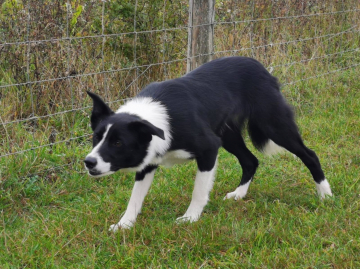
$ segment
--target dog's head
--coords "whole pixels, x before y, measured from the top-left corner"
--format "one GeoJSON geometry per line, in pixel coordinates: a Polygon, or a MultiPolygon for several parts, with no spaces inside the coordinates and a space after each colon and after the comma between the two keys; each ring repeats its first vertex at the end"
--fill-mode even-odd
{"type": "Polygon", "coordinates": [[[143,161],[147,153],[148,148],[153,136],[157,136],[164,140],[164,132],[147,121],[135,115],[127,113],[114,113],[98,95],[88,92],[88,94],[93,100],[93,108],[91,116],[91,127],[93,131],[93,149],[84,160],[86,168],[91,176],[99,177],[111,174],[121,169],[137,168],[143,161]]]}

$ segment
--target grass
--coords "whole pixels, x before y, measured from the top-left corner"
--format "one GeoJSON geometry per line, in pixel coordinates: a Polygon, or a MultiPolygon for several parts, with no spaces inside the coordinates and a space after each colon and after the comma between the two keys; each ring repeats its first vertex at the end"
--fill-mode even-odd
{"type": "Polygon", "coordinates": [[[317,153],[335,196],[322,202],[318,199],[310,173],[300,161],[289,154],[267,158],[255,151],[248,141],[248,145],[260,160],[259,169],[246,197],[240,201],[222,200],[226,193],[235,189],[240,179],[241,169],[234,157],[221,149],[217,175],[209,203],[199,221],[192,224],[175,224],[175,219],[185,212],[190,202],[196,166],[192,163],[167,169],[160,168],[144,204],[142,212],[134,228],[113,234],[108,231],[109,226],[117,222],[127,206],[134,179],[134,174],[117,174],[99,179],[90,178],[84,171],[81,160],[90,149],[89,141],[75,141],[39,150],[36,155],[28,158],[54,158],[47,162],[59,165],[59,160],[67,159],[70,164],[61,169],[48,171],[39,175],[20,177],[15,168],[20,166],[9,162],[7,169],[14,172],[14,177],[8,176],[1,186],[0,193],[0,268],[7,268],[271,268],[360,268],[360,220],[359,185],[360,151],[358,144],[360,134],[359,120],[360,110],[360,83],[358,79],[359,67],[327,76],[309,80],[282,89],[288,100],[296,107],[297,119],[305,143],[317,153]],[[58,156],[66,149],[66,156],[58,156]]]}
{"type": "MultiPolygon", "coordinates": [[[[134,81],[137,76],[135,69],[101,75],[78,77],[68,80],[59,80],[18,87],[5,87],[0,90],[0,155],[26,151],[0,158],[0,268],[360,268],[360,204],[360,150],[358,144],[360,132],[359,30],[357,26],[358,12],[356,1],[304,3],[261,3],[254,8],[252,1],[217,2],[216,21],[238,21],[262,18],[280,18],[275,20],[260,20],[251,23],[221,24],[214,26],[214,57],[229,56],[230,50],[237,49],[242,55],[255,57],[267,67],[275,66],[274,73],[283,84],[291,83],[281,90],[296,110],[298,124],[306,144],[317,153],[335,196],[323,202],[318,199],[310,173],[302,163],[289,154],[267,158],[256,152],[247,139],[250,150],[260,159],[259,169],[246,197],[240,201],[222,200],[226,193],[234,190],[240,181],[241,169],[234,157],[223,150],[220,151],[218,170],[210,201],[199,221],[192,224],[175,224],[175,219],[183,215],[190,203],[196,166],[192,163],[167,169],[160,168],[144,204],[142,212],[134,228],[113,234],[107,231],[110,225],[118,222],[128,203],[134,180],[134,174],[117,174],[99,179],[90,178],[84,171],[82,160],[90,150],[90,136],[70,141],[69,139],[89,134],[89,109],[62,112],[89,106],[92,100],[86,98],[85,89],[107,91],[105,99],[114,101],[133,95],[136,91],[134,81]],[[305,16],[293,20],[292,15],[310,14],[325,13],[320,16],[305,16]],[[28,120],[33,115],[42,117],[36,120],[28,120]],[[332,13],[340,10],[353,10],[352,12],[332,13]],[[352,32],[338,34],[352,28],[352,32]]],[[[27,53],[27,45],[5,46],[0,67],[0,85],[63,77],[68,67],[72,73],[81,75],[106,70],[114,70],[133,66],[134,36],[107,38],[103,56],[100,55],[103,38],[66,42],[34,44],[27,53]],[[29,64],[30,73],[26,72],[25,63],[29,64]]],[[[137,36],[137,65],[186,58],[187,29],[166,32],[167,42],[164,47],[162,34],[144,33],[137,36]]],[[[30,27],[28,35],[34,39],[47,39],[55,34],[51,25],[58,21],[59,29],[67,29],[58,14],[48,11],[56,10],[56,0],[33,10],[33,22],[42,21],[45,29],[30,27]]],[[[139,68],[137,81],[139,88],[155,80],[176,77],[185,72],[186,65],[184,61],[165,65],[139,68]]],[[[88,6],[79,21],[76,36],[93,35],[93,19],[98,17],[102,5],[95,4],[95,10],[88,6]]],[[[26,12],[19,12],[15,21],[9,20],[8,42],[23,40],[16,33],[25,33],[26,12]]],[[[114,31],[132,31],[134,14],[130,14],[129,29],[113,22],[114,31]]],[[[185,20],[171,15],[177,22],[171,27],[182,26],[188,18],[185,10],[185,20]]],[[[146,30],[154,29],[144,22],[142,27],[146,30]]],[[[171,4],[172,8],[181,14],[181,9],[171,4]]],[[[113,109],[121,103],[111,103],[113,109]]],[[[166,6],[169,16],[174,13],[166,6]]],[[[59,39],[67,34],[59,32],[59,39]]]]}

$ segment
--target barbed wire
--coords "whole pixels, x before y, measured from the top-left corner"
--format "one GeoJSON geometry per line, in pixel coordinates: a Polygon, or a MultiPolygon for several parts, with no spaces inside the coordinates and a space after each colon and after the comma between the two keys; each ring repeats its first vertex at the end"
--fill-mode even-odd
{"type": "MultiPolygon", "coordinates": [[[[94,72],[82,74],[72,75],[61,77],[48,79],[11,84],[4,85],[0,85],[0,89],[5,88],[19,86],[23,86],[41,83],[58,81],[61,80],[65,80],[71,78],[80,78],[88,76],[92,76],[109,73],[115,73],[123,71],[127,71],[135,69],[155,66],[173,63],[188,60],[189,57],[184,58],[162,62],[129,67],[116,69],[112,70],[106,70],[98,72],[94,72]]],[[[190,56],[192,58],[200,57],[208,55],[224,53],[237,52],[268,47],[284,45],[301,42],[310,41],[317,39],[328,37],[332,37],[347,33],[353,32],[360,32],[360,30],[351,30],[357,27],[357,25],[354,25],[346,30],[341,32],[334,33],[307,38],[293,40],[289,41],[273,43],[257,46],[243,48],[235,50],[228,50],[216,51],[212,53],[204,54],[198,54],[194,56],[190,56]]]]}
{"type": "Polygon", "coordinates": [[[315,60],[317,60],[340,54],[354,52],[360,52],[360,48],[354,48],[356,49],[351,49],[337,52],[335,53],[322,55],[322,56],[313,57],[306,59],[305,59],[298,61],[294,61],[286,64],[272,65],[269,66],[268,69],[282,67],[290,66],[293,65],[307,62],[315,60]]]}
{"type": "Polygon", "coordinates": [[[282,84],[282,86],[284,86],[293,85],[303,81],[307,81],[308,80],[317,78],[322,77],[326,75],[332,74],[335,73],[346,70],[359,66],[360,66],[360,63],[359,63],[357,64],[356,64],[341,68],[327,72],[323,73],[313,76],[308,77],[298,80],[287,83],[282,84]]]}
{"type": "MultiPolygon", "coordinates": [[[[250,50],[253,55],[255,50],[270,47],[283,46],[291,44],[302,43],[322,39],[327,40],[350,33],[357,36],[360,31],[358,23],[350,22],[341,25],[341,31],[308,37],[278,42],[270,42],[260,45],[253,45],[253,39],[255,35],[253,27],[254,23],[275,21],[279,20],[294,20],[298,19],[337,15],[344,15],[360,11],[356,8],[352,9],[296,15],[265,18],[254,18],[254,1],[252,8],[251,19],[224,21],[217,21],[210,23],[198,24],[194,25],[189,20],[188,25],[173,27],[165,27],[166,0],[164,0],[164,6],[162,16],[162,29],[143,30],[137,31],[137,0],[135,6],[133,31],[118,33],[105,34],[105,24],[104,20],[105,12],[105,2],[102,3],[101,14],[101,34],[97,35],[77,36],[70,36],[69,29],[69,9],[67,5],[66,14],[66,36],[61,38],[55,38],[34,40],[30,40],[29,29],[30,22],[29,3],[26,8],[27,31],[26,40],[13,42],[5,42],[0,45],[0,50],[8,46],[26,46],[26,82],[4,84],[0,79],[0,91],[8,88],[25,86],[30,87],[31,103],[31,117],[20,119],[16,119],[9,121],[1,121],[0,125],[5,129],[8,139],[10,139],[6,129],[8,125],[15,124],[44,119],[75,112],[88,110],[93,106],[86,106],[75,108],[72,80],[88,77],[100,75],[104,77],[103,83],[105,90],[107,104],[113,104],[119,102],[124,102],[133,98],[130,97],[110,101],[108,96],[109,74],[135,70],[135,76],[130,83],[128,83],[119,95],[121,96],[132,86],[139,92],[139,78],[143,76],[151,67],[159,66],[163,66],[164,77],[167,78],[168,72],[166,65],[177,63],[185,62],[191,59],[208,55],[220,55],[218,54],[232,55],[250,50]],[[232,49],[226,50],[214,50],[207,54],[188,55],[179,59],[165,60],[166,43],[170,41],[166,38],[170,32],[182,30],[191,31],[196,28],[207,26],[213,26],[212,30],[217,26],[233,25],[234,29],[238,24],[251,24],[250,28],[250,46],[238,48],[235,48],[235,42],[232,49]],[[30,80],[29,71],[30,73],[30,47],[46,43],[55,43],[61,41],[67,42],[68,50],[66,69],[66,76],[36,80],[30,80]],[[71,94],[71,109],[38,116],[35,113],[32,87],[36,84],[41,84],[49,82],[61,81],[67,79],[71,94]],[[71,42],[82,40],[96,39],[101,38],[101,71],[70,75],[70,50],[71,42]],[[104,55],[106,40],[110,38],[121,37],[127,35],[135,35],[134,60],[130,66],[114,69],[105,69],[104,55]],[[162,44],[163,50],[162,61],[153,63],[138,65],[137,48],[136,44],[138,35],[150,33],[163,33],[162,44]]],[[[344,54],[349,55],[359,52],[359,48],[351,48],[343,49],[340,43],[340,50],[335,52],[311,57],[306,59],[279,64],[274,65],[270,64],[267,68],[272,70],[276,68],[286,67],[324,59],[329,59],[335,56],[344,54]]],[[[71,130],[71,137],[62,140],[4,153],[0,153],[0,159],[7,157],[23,154],[28,152],[78,140],[91,137],[92,133],[87,133],[80,136],[74,136],[74,130],[71,130]]],[[[282,86],[289,86],[309,80],[318,78],[353,68],[358,67],[360,63],[355,63],[345,67],[339,68],[282,84],[282,86]]],[[[73,163],[63,165],[54,167],[41,171],[51,170],[68,166],[73,163]]],[[[33,134],[33,141],[36,141],[33,134]]]]}
{"type": "Polygon", "coordinates": [[[333,15],[337,14],[355,12],[360,11],[360,9],[354,9],[350,10],[340,11],[321,13],[309,14],[289,16],[281,16],[273,18],[255,19],[231,21],[227,22],[216,22],[216,21],[212,24],[207,23],[203,24],[199,24],[190,26],[184,26],[169,28],[138,31],[134,31],[112,34],[106,34],[96,35],[82,36],[72,37],[56,38],[37,40],[22,41],[14,42],[3,42],[0,46],[20,45],[24,45],[29,43],[33,43],[37,44],[50,42],[69,41],[85,39],[116,37],[126,35],[130,35],[152,33],[158,33],[166,31],[185,30],[189,28],[195,28],[213,25],[218,25],[231,24],[235,23],[237,24],[241,23],[260,22],[276,20],[291,19],[311,17],[320,16],[333,15]]]}
{"type": "Polygon", "coordinates": [[[41,149],[42,148],[51,146],[62,143],[68,142],[82,138],[87,137],[88,137],[93,134],[87,133],[89,134],[81,135],[83,136],[72,137],[68,139],[46,144],[38,146],[23,150],[18,151],[5,154],[1,155],[0,154],[0,158],[9,156],[23,153],[37,149],[41,149]]]}
{"type": "MultiPolygon", "coordinates": [[[[0,154],[0,158],[18,154],[27,152],[33,150],[42,148],[62,143],[64,143],[68,142],[82,138],[91,136],[92,134],[93,133],[88,133],[86,134],[81,136],[75,137],[73,137],[69,139],[58,141],[35,147],[29,148],[31,149],[22,150],[14,152],[1,155],[0,154]]],[[[306,81],[312,79],[319,78],[324,76],[342,71],[353,68],[359,66],[360,66],[360,62],[356,64],[341,68],[327,72],[323,73],[313,76],[307,77],[299,80],[288,82],[290,83],[284,83],[280,85],[283,87],[296,84],[300,82],[306,81]]],[[[129,98],[127,100],[131,99],[133,98],[129,98]]],[[[121,101],[124,100],[123,98],[121,101]]],[[[90,108],[91,106],[87,107],[90,108]]],[[[301,62],[296,62],[299,63],[301,62]]]]}
{"type": "MultiPolygon", "coordinates": [[[[92,106],[86,106],[78,108],[66,110],[58,112],[40,116],[33,116],[28,118],[15,120],[11,121],[3,122],[0,124],[4,126],[6,125],[18,123],[51,117],[68,113],[72,112],[81,111],[92,108],[92,106]]],[[[284,67],[293,65],[307,62],[326,58],[332,56],[345,53],[355,52],[359,52],[360,48],[355,49],[351,49],[337,52],[336,53],[328,54],[316,57],[312,57],[308,59],[304,59],[299,61],[294,61],[289,63],[276,65],[271,65],[266,68],[270,70],[273,68],[284,67]]],[[[153,64],[147,66],[148,68],[152,66],[166,64],[164,63],[183,61],[187,60],[189,58],[184,58],[177,60],[164,62],[153,64]]],[[[108,104],[127,101],[133,98],[122,98],[112,101],[105,102],[108,104]]],[[[133,80],[123,91],[124,92],[144,73],[147,69],[133,80]]],[[[239,50],[229,50],[232,52],[237,52],[251,49],[251,47],[245,49],[239,50]]],[[[230,51],[221,51],[217,52],[213,52],[216,54],[221,53],[228,52],[230,51]]],[[[194,57],[199,57],[208,54],[200,54],[194,57]]],[[[257,46],[253,48],[258,48],[257,46]]]]}

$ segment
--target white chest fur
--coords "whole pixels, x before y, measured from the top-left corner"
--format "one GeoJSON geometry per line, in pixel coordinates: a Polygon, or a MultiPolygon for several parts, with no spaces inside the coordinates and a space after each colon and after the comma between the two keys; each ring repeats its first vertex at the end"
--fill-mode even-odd
{"type": "Polygon", "coordinates": [[[160,157],[156,157],[152,162],[153,164],[157,164],[162,165],[166,167],[170,167],[176,164],[180,164],[188,161],[193,157],[190,153],[184,150],[174,150],[176,151],[171,151],[167,152],[164,156],[160,157]]]}

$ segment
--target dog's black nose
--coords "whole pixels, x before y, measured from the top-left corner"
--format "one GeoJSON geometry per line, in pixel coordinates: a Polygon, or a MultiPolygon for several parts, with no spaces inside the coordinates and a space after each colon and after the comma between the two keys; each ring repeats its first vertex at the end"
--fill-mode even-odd
{"type": "Polygon", "coordinates": [[[86,157],[86,159],[84,160],[86,167],[90,169],[94,168],[97,164],[97,162],[96,158],[90,157],[86,157]]]}

